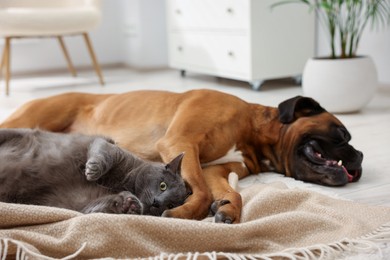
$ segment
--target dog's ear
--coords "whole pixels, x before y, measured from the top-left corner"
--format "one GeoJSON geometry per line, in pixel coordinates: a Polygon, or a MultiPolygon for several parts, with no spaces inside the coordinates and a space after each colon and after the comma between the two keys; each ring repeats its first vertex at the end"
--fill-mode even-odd
{"type": "Polygon", "coordinates": [[[278,108],[279,112],[279,120],[284,124],[290,123],[294,121],[299,117],[310,116],[318,114],[325,112],[325,109],[320,106],[318,102],[311,98],[299,96],[286,100],[279,104],[278,108]]]}

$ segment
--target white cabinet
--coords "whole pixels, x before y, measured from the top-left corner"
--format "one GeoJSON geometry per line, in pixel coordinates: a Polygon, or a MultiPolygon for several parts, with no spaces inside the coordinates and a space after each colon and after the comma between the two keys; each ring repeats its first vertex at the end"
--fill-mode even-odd
{"type": "Polygon", "coordinates": [[[306,60],[314,55],[314,29],[315,25],[314,15],[309,13],[302,5],[290,4],[277,7],[271,10],[271,6],[276,0],[167,0],[167,13],[169,57],[169,66],[184,71],[189,71],[208,74],[233,79],[248,81],[256,90],[264,80],[285,77],[301,76],[306,60]]]}

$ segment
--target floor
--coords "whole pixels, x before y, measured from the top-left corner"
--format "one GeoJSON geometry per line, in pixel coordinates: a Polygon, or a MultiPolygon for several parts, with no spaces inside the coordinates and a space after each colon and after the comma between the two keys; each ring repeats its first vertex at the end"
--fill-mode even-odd
{"type": "MultiPolygon", "coordinates": [[[[192,89],[201,88],[215,89],[236,95],[247,101],[267,105],[276,106],[285,99],[298,95],[302,95],[302,88],[294,84],[292,79],[284,79],[266,82],[259,91],[253,91],[247,83],[190,73],[182,79],[178,71],[166,69],[150,71],[138,71],[127,68],[119,67],[102,69],[107,85],[100,86],[96,77],[92,71],[83,71],[74,79],[65,72],[51,73],[44,73],[16,76],[12,79],[10,96],[6,97],[4,93],[4,81],[0,81],[0,122],[19,106],[29,100],[70,91],[77,91],[99,93],[118,93],[141,89],[160,89],[181,92],[192,89]]],[[[322,191],[336,194],[347,199],[369,204],[390,206],[390,171],[388,167],[390,163],[390,84],[381,84],[374,99],[360,113],[336,115],[346,126],[352,134],[352,145],[363,152],[365,156],[363,163],[363,176],[359,182],[349,184],[343,187],[333,188],[314,185],[322,191]]]]}

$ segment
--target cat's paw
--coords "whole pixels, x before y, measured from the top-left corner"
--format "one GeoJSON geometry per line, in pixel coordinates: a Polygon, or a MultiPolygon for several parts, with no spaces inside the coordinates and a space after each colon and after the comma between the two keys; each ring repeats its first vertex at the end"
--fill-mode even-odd
{"type": "Polygon", "coordinates": [[[85,169],[85,175],[87,180],[90,181],[95,181],[102,177],[104,172],[104,166],[100,159],[99,161],[97,158],[93,157],[94,158],[91,158],[87,161],[85,169]]]}
{"type": "Polygon", "coordinates": [[[136,214],[141,215],[143,211],[143,207],[142,204],[137,197],[130,192],[124,191],[123,191],[113,198],[113,200],[111,204],[112,210],[117,214],[136,214]]]}

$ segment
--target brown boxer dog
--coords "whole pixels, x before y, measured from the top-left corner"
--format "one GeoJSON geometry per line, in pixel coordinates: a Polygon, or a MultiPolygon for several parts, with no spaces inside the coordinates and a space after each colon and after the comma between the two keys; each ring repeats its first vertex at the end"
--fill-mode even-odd
{"type": "Polygon", "coordinates": [[[334,116],[326,111],[314,99],[298,96],[282,102],[277,108],[248,103],[232,95],[210,90],[193,90],[183,93],[176,93],[160,91],[138,91],[119,94],[97,94],[69,93],[32,101],[22,106],[0,125],[3,128],[39,128],[56,132],[74,132],[105,135],[115,140],[120,146],[133,152],[144,159],[168,162],[182,152],[186,152],[182,164],[182,174],[192,189],[192,194],[182,206],[170,210],[165,216],[192,219],[201,219],[207,216],[210,208],[215,214],[215,222],[239,223],[242,204],[240,195],[229,186],[227,178],[230,172],[236,172],[240,179],[250,174],[273,171],[301,180],[331,186],[340,186],[359,179],[362,172],[361,166],[363,155],[349,144],[351,137],[344,125],[334,116]]]}

